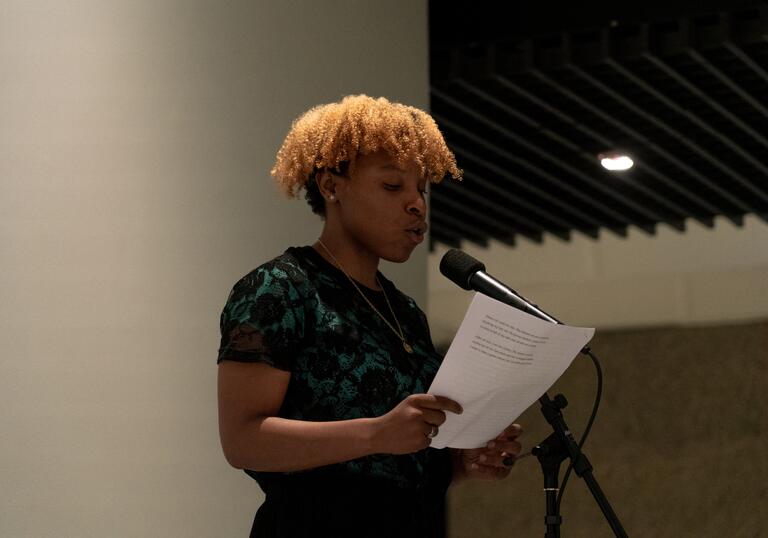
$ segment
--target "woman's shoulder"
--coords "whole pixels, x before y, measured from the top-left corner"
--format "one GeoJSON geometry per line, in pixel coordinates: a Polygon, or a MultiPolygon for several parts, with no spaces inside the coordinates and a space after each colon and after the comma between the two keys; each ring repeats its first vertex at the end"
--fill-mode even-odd
{"type": "Polygon", "coordinates": [[[266,289],[283,288],[291,288],[298,289],[305,286],[310,277],[311,269],[306,262],[302,252],[304,247],[290,247],[282,254],[260,265],[245,275],[236,282],[232,290],[231,296],[252,294],[262,292],[266,289]]]}

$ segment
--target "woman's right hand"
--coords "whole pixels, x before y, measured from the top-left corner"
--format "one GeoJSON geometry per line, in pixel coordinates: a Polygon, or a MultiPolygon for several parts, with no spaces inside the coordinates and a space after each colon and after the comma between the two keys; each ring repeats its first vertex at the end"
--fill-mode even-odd
{"type": "Polygon", "coordinates": [[[427,448],[431,443],[430,434],[434,427],[438,427],[444,423],[446,419],[445,411],[462,414],[462,407],[456,402],[447,398],[430,394],[414,394],[407,397],[388,413],[373,420],[372,446],[375,453],[402,454],[412,453],[427,448]]]}

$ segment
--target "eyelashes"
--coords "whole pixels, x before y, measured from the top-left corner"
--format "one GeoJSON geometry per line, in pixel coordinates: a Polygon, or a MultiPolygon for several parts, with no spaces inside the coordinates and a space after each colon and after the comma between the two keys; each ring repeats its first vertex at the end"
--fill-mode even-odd
{"type": "MultiPolygon", "coordinates": [[[[402,185],[398,184],[394,184],[384,183],[384,187],[386,190],[393,191],[397,191],[401,189],[402,185]]],[[[429,192],[425,189],[419,189],[419,193],[423,196],[426,196],[429,192]]]]}

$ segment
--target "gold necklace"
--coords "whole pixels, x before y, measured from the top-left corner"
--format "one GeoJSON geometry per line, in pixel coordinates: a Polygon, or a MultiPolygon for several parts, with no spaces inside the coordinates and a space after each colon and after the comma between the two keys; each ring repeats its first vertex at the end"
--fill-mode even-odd
{"type": "Polygon", "coordinates": [[[320,239],[317,240],[320,245],[336,264],[342,272],[350,281],[354,287],[372,309],[386,324],[401,341],[406,352],[410,354],[413,353],[413,347],[405,340],[403,332],[398,320],[390,303],[388,297],[384,288],[379,281],[377,276],[375,277],[377,285],[381,288],[390,311],[397,326],[397,331],[393,326],[379,311],[357,285],[345,270],[341,264],[324,244],[320,239]]]}

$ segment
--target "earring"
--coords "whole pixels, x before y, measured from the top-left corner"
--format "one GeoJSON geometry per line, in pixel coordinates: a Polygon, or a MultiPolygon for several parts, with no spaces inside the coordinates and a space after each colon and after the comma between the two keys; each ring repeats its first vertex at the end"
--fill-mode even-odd
{"type": "Polygon", "coordinates": [[[335,197],[334,195],[330,195],[328,199],[330,201],[335,201],[335,197]]]}

